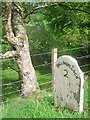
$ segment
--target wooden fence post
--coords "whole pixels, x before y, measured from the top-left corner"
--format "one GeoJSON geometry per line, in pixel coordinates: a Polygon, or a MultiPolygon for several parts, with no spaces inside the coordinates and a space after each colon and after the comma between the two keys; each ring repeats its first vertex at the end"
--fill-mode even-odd
{"type": "Polygon", "coordinates": [[[52,51],[51,59],[52,65],[52,85],[54,89],[54,85],[55,75],[55,66],[57,59],[57,48],[53,48],[52,51]]]}

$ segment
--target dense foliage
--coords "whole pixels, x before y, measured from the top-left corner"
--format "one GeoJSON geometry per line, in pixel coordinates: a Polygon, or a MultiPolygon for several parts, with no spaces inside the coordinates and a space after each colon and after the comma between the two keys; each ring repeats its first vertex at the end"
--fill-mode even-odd
{"type": "MultiPolygon", "coordinates": [[[[67,48],[69,49],[77,47],[85,46],[90,44],[90,21],[89,19],[90,15],[89,11],[90,7],[90,2],[86,2],[88,3],[20,3],[21,8],[22,8],[20,12],[22,13],[22,15],[26,29],[29,40],[30,46],[30,50],[31,54],[38,53],[46,52],[50,52],[52,48],[57,48],[60,50],[67,49],[67,48]],[[23,14],[22,12],[23,10],[23,14]]],[[[14,49],[7,43],[4,27],[4,20],[5,4],[3,3],[3,15],[2,19],[3,18],[2,36],[2,52],[4,53],[8,50],[14,49]]],[[[81,50],[78,52],[73,53],[71,54],[76,54],[78,53],[78,56],[83,55],[87,53],[88,50],[89,52],[90,47],[89,46],[87,50],[86,47],[83,51],[81,50]]],[[[49,58],[47,58],[49,62],[51,60],[49,60],[50,56],[48,56],[49,58]]],[[[36,60],[37,62],[37,57],[36,60]]],[[[39,60],[40,62],[40,59],[39,60]]]]}
{"type": "Polygon", "coordinates": [[[31,45],[32,46],[31,48],[35,50],[37,50],[33,52],[41,51],[39,52],[44,51],[44,52],[49,51],[52,49],[50,48],[56,47],[60,49],[60,50],[63,48],[77,47],[82,45],[89,44],[90,35],[89,34],[90,31],[89,18],[90,15],[87,13],[77,10],[66,9],[69,7],[65,7],[68,6],[74,8],[74,7],[77,8],[86,10],[86,8],[89,12],[90,5],[89,7],[89,3],[64,3],[63,5],[59,6],[60,5],[54,6],[50,6],[46,8],[39,10],[39,13],[31,15],[31,20],[26,24],[27,26],[27,32],[29,36],[31,45]],[[65,6],[63,6],[64,4],[65,6]]]}

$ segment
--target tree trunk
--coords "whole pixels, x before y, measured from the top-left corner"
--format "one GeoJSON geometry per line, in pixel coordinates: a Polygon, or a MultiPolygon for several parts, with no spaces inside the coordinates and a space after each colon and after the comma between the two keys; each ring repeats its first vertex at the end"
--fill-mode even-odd
{"type": "Polygon", "coordinates": [[[20,79],[22,80],[21,91],[21,95],[25,97],[31,95],[32,95],[37,92],[39,91],[39,86],[36,78],[35,71],[32,64],[30,55],[29,50],[29,46],[28,39],[24,26],[22,18],[20,14],[21,11],[12,3],[8,2],[6,4],[7,8],[6,17],[6,32],[8,41],[12,44],[11,45],[15,47],[17,55],[17,63],[20,71],[19,75],[20,73],[20,79]],[[11,22],[11,16],[12,18],[12,25],[11,22]],[[12,12],[10,11],[12,10],[12,12]],[[11,8],[12,6],[12,9],[11,8]]]}
{"type": "Polygon", "coordinates": [[[17,59],[17,63],[19,67],[20,73],[20,78],[23,82],[21,88],[22,93],[20,93],[24,96],[32,95],[34,93],[32,92],[37,92],[39,90],[39,86],[37,82],[35,72],[33,67],[32,64],[29,52],[29,47],[28,42],[26,39],[23,44],[23,47],[21,47],[17,46],[17,50],[15,50],[19,52],[18,53],[19,57],[17,59]]]}

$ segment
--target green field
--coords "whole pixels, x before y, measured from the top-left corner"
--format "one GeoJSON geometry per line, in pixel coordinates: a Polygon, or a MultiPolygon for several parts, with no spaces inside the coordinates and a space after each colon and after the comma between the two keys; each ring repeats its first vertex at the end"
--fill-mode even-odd
{"type": "MultiPolygon", "coordinates": [[[[32,98],[22,98],[20,97],[20,93],[16,93],[8,95],[7,95],[2,99],[6,101],[9,100],[11,100],[10,101],[6,103],[6,102],[1,106],[0,107],[0,117],[7,118],[88,118],[88,105],[89,101],[88,96],[88,82],[90,79],[90,78],[87,78],[85,81],[85,87],[84,85],[85,90],[84,103],[84,112],[81,114],[77,112],[70,111],[66,109],[58,108],[60,109],[55,109],[54,106],[54,98],[52,90],[44,90],[51,87],[51,84],[47,85],[44,85],[40,87],[41,89],[41,91],[36,97],[32,98]]],[[[17,72],[14,71],[10,69],[6,70],[4,70],[2,75],[3,79],[3,84],[4,84],[16,81],[18,80],[18,76],[17,72]]],[[[15,85],[15,84],[8,86],[7,86],[3,88],[3,94],[14,91],[19,89],[20,84],[15,85]]],[[[38,80],[40,84],[44,83],[51,80],[51,75],[43,76],[40,77],[41,73],[38,71],[36,71],[37,75],[39,76],[38,80]]]]}

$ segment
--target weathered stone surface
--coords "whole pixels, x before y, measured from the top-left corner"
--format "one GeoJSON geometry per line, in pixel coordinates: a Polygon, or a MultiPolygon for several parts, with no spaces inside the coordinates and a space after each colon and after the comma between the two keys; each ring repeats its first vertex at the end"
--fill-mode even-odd
{"type": "Polygon", "coordinates": [[[84,90],[83,85],[84,87],[84,76],[78,65],[77,61],[72,57],[70,56],[65,55],[60,57],[59,57],[56,63],[55,69],[55,73],[54,90],[54,97],[55,107],[65,107],[71,110],[75,111],[79,111],[81,113],[83,110],[83,104],[84,90]]]}

